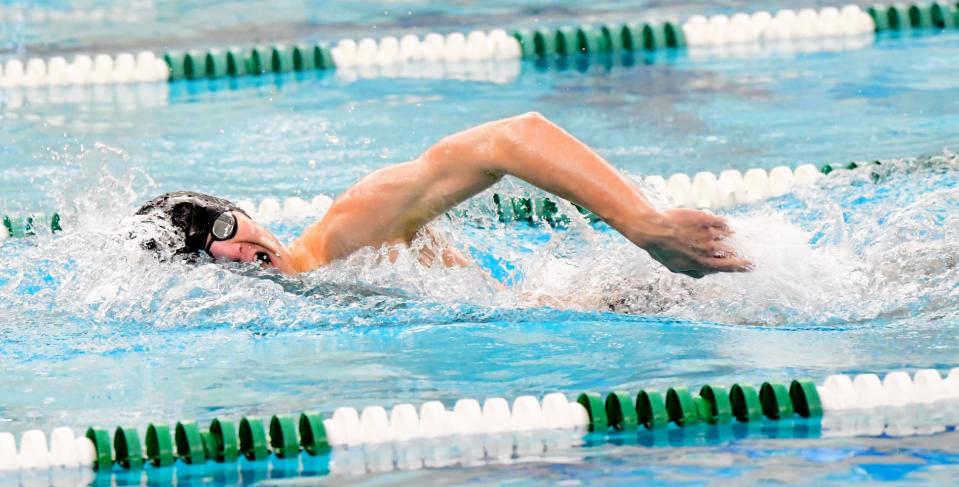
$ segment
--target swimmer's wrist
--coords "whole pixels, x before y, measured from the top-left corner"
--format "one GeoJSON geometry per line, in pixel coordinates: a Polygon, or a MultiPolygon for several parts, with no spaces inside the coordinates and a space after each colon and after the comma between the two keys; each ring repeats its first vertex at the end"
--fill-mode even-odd
{"type": "Polygon", "coordinates": [[[626,220],[625,231],[621,231],[629,240],[639,247],[644,248],[652,245],[671,233],[668,215],[664,212],[650,206],[633,208],[626,220]]]}

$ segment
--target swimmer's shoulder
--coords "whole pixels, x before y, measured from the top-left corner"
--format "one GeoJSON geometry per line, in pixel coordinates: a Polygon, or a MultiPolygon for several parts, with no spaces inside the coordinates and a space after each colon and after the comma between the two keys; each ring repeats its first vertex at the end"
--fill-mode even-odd
{"type": "Polygon", "coordinates": [[[323,220],[313,224],[306,228],[299,238],[298,238],[287,247],[289,253],[288,257],[292,265],[297,272],[307,272],[323,266],[333,260],[329,254],[326,240],[327,234],[324,230],[323,220]]]}

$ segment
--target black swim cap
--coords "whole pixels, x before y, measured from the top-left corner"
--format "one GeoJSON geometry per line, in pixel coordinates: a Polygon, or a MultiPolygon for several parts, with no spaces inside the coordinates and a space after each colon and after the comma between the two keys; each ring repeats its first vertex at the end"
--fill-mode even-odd
{"type": "Polygon", "coordinates": [[[212,225],[217,216],[226,211],[235,211],[250,216],[231,201],[200,193],[183,191],[163,194],[144,204],[135,214],[147,217],[146,221],[160,221],[171,226],[175,234],[172,239],[161,244],[154,237],[141,242],[144,248],[159,252],[166,251],[172,254],[195,254],[206,249],[206,245],[212,225]]]}

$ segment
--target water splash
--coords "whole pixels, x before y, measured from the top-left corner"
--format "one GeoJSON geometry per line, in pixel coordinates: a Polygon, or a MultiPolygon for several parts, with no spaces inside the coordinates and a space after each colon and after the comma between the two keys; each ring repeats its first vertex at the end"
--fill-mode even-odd
{"type": "MultiPolygon", "coordinates": [[[[737,234],[732,241],[756,264],[753,272],[710,276],[700,280],[670,273],[609,228],[576,222],[566,230],[499,224],[490,216],[468,220],[453,217],[436,222],[435,229],[453,246],[468,250],[483,267],[449,269],[420,263],[416,249],[394,248],[395,259],[385,259],[385,249],[367,249],[323,269],[292,278],[238,264],[222,265],[203,258],[197,265],[161,262],[123,236],[131,224],[133,209],[154,189],[146,174],[101,172],[95,190],[62,189],[59,193],[76,226],[60,235],[4,242],[0,264],[0,311],[18,318],[55,311],[80,327],[111,321],[131,330],[231,326],[263,331],[305,327],[455,321],[461,312],[478,316],[495,310],[549,307],[588,311],[657,315],[723,323],[828,325],[926,313],[954,315],[959,279],[959,197],[955,187],[959,172],[956,156],[945,154],[931,158],[893,161],[828,177],[821,185],[784,197],[740,208],[728,215],[737,234]],[[490,271],[509,286],[490,279],[490,271]]],[[[308,222],[281,222],[274,226],[282,239],[292,239],[308,222]]],[[[528,195],[532,189],[509,182],[496,191],[528,195]]],[[[480,197],[468,204],[481,211],[489,198],[480,197]]],[[[4,319],[4,328],[15,326],[16,319],[4,319]]]]}
{"type": "Polygon", "coordinates": [[[544,254],[530,267],[532,286],[549,287],[552,275],[563,275],[568,284],[552,296],[555,302],[566,302],[583,309],[609,308],[619,312],[663,315],[727,323],[778,324],[834,324],[925,313],[956,313],[954,306],[959,280],[959,246],[955,243],[959,235],[959,193],[956,189],[959,165],[952,153],[926,159],[885,161],[882,165],[833,175],[823,184],[788,196],[744,207],[728,215],[737,233],[731,242],[753,261],[756,268],[750,273],[714,275],[698,281],[670,273],[618,238],[612,238],[578,250],[578,256],[564,262],[544,254]]]}

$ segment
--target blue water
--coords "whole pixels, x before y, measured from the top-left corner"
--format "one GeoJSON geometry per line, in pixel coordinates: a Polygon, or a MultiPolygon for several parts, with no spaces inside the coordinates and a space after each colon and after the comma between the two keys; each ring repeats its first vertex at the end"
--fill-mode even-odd
{"type": "MultiPolygon", "coordinates": [[[[677,53],[570,66],[524,64],[504,82],[361,78],[342,73],[144,88],[112,87],[0,93],[0,214],[62,211],[64,233],[0,242],[0,430],[146,423],[353,406],[516,395],[774,380],[834,373],[956,366],[959,307],[959,161],[955,156],[959,103],[953,95],[959,33],[883,38],[860,50],[723,58],[677,53]],[[502,289],[480,271],[424,268],[408,256],[384,265],[367,252],[300,278],[285,279],[238,266],[159,264],[120,236],[136,206],[164,190],[193,189],[237,199],[333,196],[372,169],[413,157],[450,131],[529,110],[541,111],[631,175],[880,159],[882,166],[843,173],[793,195],[728,211],[742,247],[758,264],[755,272],[694,280],[668,274],[607,227],[581,224],[565,230],[497,223],[491,216],[489,192],[464,205],[471,216],[440,219],[437,229],[509,287],[502,289]]],[[[651,444],[634,438],[575,447],[513,463],[341,478],[336,481],[380,483],[551,482],[784,482],[814,484],[884,481],[952,483],[957,475],[955,432],[905,438],[788,439],[762,436],[651,444]]],[[[282,218],[268,226],[287,242],[312,221],[282,218]]],[[[519,196],[539,193],[509,179],[494,190],[519,196]]],[[[358,23],[369,20],[369,6],[336,10],[358,23]]],[[[155,29],[185,24],[156,15],[155,29]]],[[[504,1],[496,9],[521,9],[504,1]]]]}
{"type": "MultiPolygon", "coordinates": [[[[229,0],[213,3],[200,0],[131,0],[124,2],[108,0],[49,0],[35,1],[3,0],[0,7],[0,53],[58,53],[96,49],[112,52],[134,49],[196,48],[231,44],[246,45],[252,42],[323,40],[395,34],[460,31],[476,28],[509,28],[589,22],[619,22],[649,19],[684,19],[692,15],[746,10],[817,7],[832,4],[824,0],[764,0],[760,1],[728,0],[713,1],[693,0],[662,2],[651,0],[598,0],[587,3],[564,0],[545,3],[526,0],[491,0],[480,2],[430,2],[419,0],[328,2],[316,0],[229,0]]],[[[857,0],[845,3],[868,5],[867,1],[857,0]]]]}

